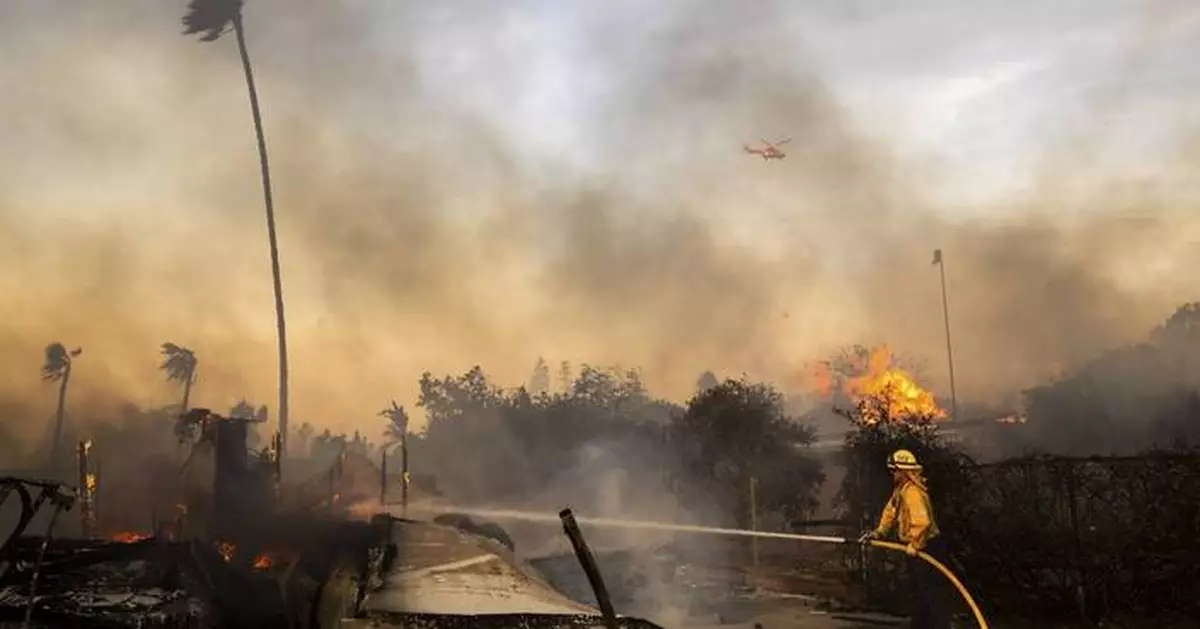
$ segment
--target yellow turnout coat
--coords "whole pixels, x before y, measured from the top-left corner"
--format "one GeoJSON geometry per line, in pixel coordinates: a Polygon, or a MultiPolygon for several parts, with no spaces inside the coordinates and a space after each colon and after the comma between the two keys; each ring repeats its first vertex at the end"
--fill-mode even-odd
{"type": "Polygon", "coordinates": [[[928,541],[939,534],[928,492],[923,479],[914,474],[897,486],[885,507],[875,531],[877,537],[885,537],[898,522],[898,538],[919,550],[923,548],[928,541]]]}

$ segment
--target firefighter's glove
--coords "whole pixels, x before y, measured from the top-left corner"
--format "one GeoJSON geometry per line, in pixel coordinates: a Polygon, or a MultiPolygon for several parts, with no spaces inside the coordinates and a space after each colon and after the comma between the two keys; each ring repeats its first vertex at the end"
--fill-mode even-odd
{"type": "Polygon", "coordinates": [[[869,542],[877,537],[876,532],[872,530],[863,533],[858,540],[858,543],[864,545],[869,543],[869,542]]]}
{"type": "Polygon", "coordinates": [[[906,545],[905,550],[906,554],[911,557],[916,557],[920,551],[917,547],[910,543],[906,545]]]}

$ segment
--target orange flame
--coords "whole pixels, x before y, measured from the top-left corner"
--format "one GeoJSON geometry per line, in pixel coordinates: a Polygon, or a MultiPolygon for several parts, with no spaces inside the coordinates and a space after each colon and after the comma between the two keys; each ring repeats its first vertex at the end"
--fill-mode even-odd
{"type": "Polygon", "coordinates": [[[110,536],[108,540],[121,543],[133,543],[148,539],[148,536],[135,532],[127,531],[123,531],[110,536]]]}
{"type": "Polygon", "coordinates": [[[260,554],[253,559],[253,568],[262,570],[270,568],[273,564],[272,558],[267,554],[260,554]]]}
{"type": "Polygon", "coordinates": [[[819,364],[813,374],[816,387],[821,394],[826,395],[839,391],[860,406],[864,421],[872,424],[886,419],[893,421],[916,417],[946,418],[947,414],[937,403],[933,395],[921,387],[907,371],[895,366],[890,349],[886,344],[872,349],[865,361],[856,357],[851,360],[851,374],[845,374],[839,379],[827,362],[819,364]],[[869,404],[860,404],[864,402],[876,402],[869,404]]]}

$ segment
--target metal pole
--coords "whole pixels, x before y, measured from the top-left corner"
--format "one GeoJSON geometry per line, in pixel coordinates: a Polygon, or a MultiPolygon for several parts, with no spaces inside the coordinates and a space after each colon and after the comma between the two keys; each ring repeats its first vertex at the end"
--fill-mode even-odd
{"type": "Polygon", "coordinates": [[[953,356],[952,349],[951,336],[944,262],[942,251],[938,248],[934,253],[934,262],[939,268],[941,283],[941,289],[947,348],[952,409],[952,418],[957,419],[958,413],[953,356]]]}

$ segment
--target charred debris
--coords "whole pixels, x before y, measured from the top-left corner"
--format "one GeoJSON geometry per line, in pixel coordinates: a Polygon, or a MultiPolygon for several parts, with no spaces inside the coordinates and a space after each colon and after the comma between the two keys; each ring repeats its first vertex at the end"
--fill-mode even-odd
{"type": "Polygon", "coordinates": [[[277,437],[265,454],[247,450],[247,427],[256,419],[224,417],[195,408],[185,418],[201,427],[200,438],[184,465],[185,472],[196,459],[207,459],[214,470],[207,491],[185,490],[181,479],[173,496],[156,496],[151,501],[174,500],[175,511],[169,518],[151,518],[146,531],[107,531],[99,490],[104,480],[88,441],[78,445],[75,485],[11,477],[0,483],[0,501],[17,497],[17,528],[0,549],[0,626],[16,623],[38,626],[104,627],[226,627],[307,626],[305,604],[319,591],[330,566],[365,553],[371,539],[369,524],[348,520],[331,495],[311,497],[301,488],[285,499],[281,492],[277,437]],[[80,522],[72,537],[55,536],[62,514],[70,511],[80,522]],[[47,509],[54,509],[48,527],[30,525],[47,509]]]}
{"type": "MultiPolygon", "coordinates": [[[[0,627],[181,628],[245,629],[262,628],[316,629],[329,626],[494,628],[505,627],[613,627],[612,614],[541,614],[512,609],[512,613],[471,615],[459,610],[370,610],[362,605],[369,592],[376,591],[407,551],[403,546],[412,533],[397,534],[397,528],[445,527],[498,552],[511,551],[511,540],[462,529],[449,523],[422,524],[381,514],[368,521],[351,517],[350,507],[366,496],[349,493],[340,477],[346,466],[345,455],[304,483],[282,485],[277,435],[263,452],[247,449],[248,425],[262,419],[219,416],[204,409],[192,409],[184,419],[198,426],[200,436],[183,466],[185,471],[203,459],[213,466],[207,492],[185,489],[182,480],[171,498],[178,500],[173,517],[153,518],[153,531],[142,532],[105,530],[104,505],[98,500],[104,479],[89,442],[79,443],[75,484],[21,477],[0,477],[0,507],[19,510],[16,526],[0,548],[0,627]],[[69,535],[56,535],[72,517],[79,520],[69,535]]],[[[619,626],[657,629],[651,622],[621,617],[619,626]]]]}
{"type": "Polygon", "coordinates": [[[281,487],[277,435],[269,448],[259,453],[247,450],[247,426],[256,419],[219,416],[204,409],[192,409],[185,419],[200,427],[200,437],[183,467],[185,471],[198,459],[206,459],[214,470],[206,491],[184,490],[182,479],[173,498],[176,508],[171,517],[151,518],[153,530],[138,532],[105,530],[104,505],[97,500],[103,479],[89,442],[80,442],[75,484],[20,477],[0,478],[0,501],[6,513],[17,512],[16,526],[0,548],[0,626],[141,627],[313,627],[327,578],[339,566],[363,564],[378,535],[370,523],[350,519],[335,483],[337,468],[315,481],[288,488],[281,487]],[[68,514],[80,520],[72,538],[56,536],[68,514]],[[50,512],[48,526],[35,525],[50,512]]]}

